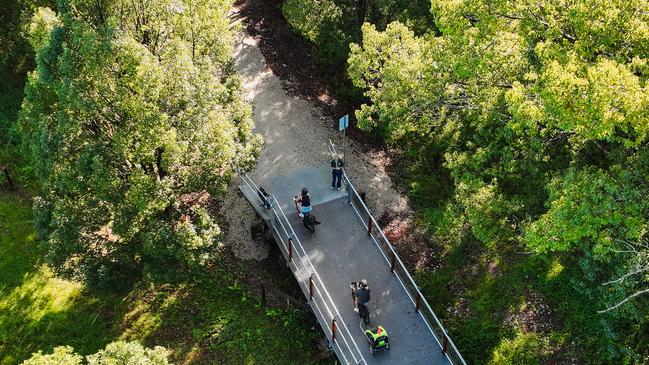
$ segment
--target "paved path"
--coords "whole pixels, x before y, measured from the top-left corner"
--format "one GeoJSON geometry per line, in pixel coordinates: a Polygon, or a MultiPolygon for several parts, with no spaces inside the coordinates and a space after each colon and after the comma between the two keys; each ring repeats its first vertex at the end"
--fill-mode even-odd
{"type": "Polygon", "coordinates": [[[313,237],[302,225],[296,212],[288,217],[316,269],[324,281],[340,313],[361,350],[365,350],[365,357],[368,364],[448,364],[447,359],[443,355],[437,342],[421,317],[415,310],[404,289],[390,270],[381,253],[370,239],[352,208],[347,203],[347,199],[343,197],[314,207],[314,212],[322,223],[313,237]],[[349,286],[350,281],[366,278],[371,287],[370,320],[372,325],[381,325],[388,331],[391,344],[391,350],[371,355],[368,350],[358,314],[354,313],[349,286]]]}
{"type": "MultiPolygon", "coordinates": [[[[254,37],[242,32],[235,46],[234,55],[235,67],[242,80],[247,96],[254,106],[255,131],[264,137],[264,147],[257,161],[257,168],[250,174],[254,179],[264,181],[288,175],[300,169],[327,166],[329,158],[327,151],[327,142],[329,138],[338,144],[341,135],[333,129],[333,121],[323,115],[319,107],[313,103],[288,94],[282,87],[282,82],[267,66],[254,37]]],[[[361,149],[352,141],[348,141],[348,173],[356,182],[372,192],[370,207],[379,217],[388,209],[407,212],[408,208],[406,201],[394,188],[380,161],[384,161],[375,151],[371,154],[361,153],[361,149]]],[[[235,182],[226,196],[222,211],[226,219],[227,227],[225,241],[239,258],[261,260],[267,256],[268,248],[252,240],[250,234],[251,219],[245,219],[253,214],[249,206],[241,203],[235,182]]],[[[236,22],[237,16],[235,12],[232,17],[236,22]]]]}
{"type": "MultiPolygon", "coordinates": [[[[264,137],[265,144],[254,171],[250,174],[253,180],[276,197],[305,250],[305,255],[296,254],[290,266],[303,292],[309,297],[309,277],[315,271],[319,276],[317,284],[318,295],[310,303],[325,333],[331,338],[331,320],[335,317],[339,326],[338,346],[344,346],[343,338],[354,342],[345,350],[335,349],[342,363],[353,363],[352,358],[368,364],[449,364],[448,360],[440,353],[440,347],[396,277],[392,274],[381,252],[367,236],[365,229],[352,208],[344,203],[344,192],[329,190],[330,177],[328,139],[338,141],[339,136],[314,104],[291,96],[283,90],[280,79],[267,68],[254,38],[242,33],[235,50],[235,67],[241,76],[249,100],[253,102],[256,131],[264,137]],[[372,288],[371,317],[373,324],[382,324],[389,333],[392,346],[390,351],[371,355],[357,314],[352,310],[349,282],[367,278],[372,288]],[[295,213],[292,199],[303,187],[308,187],[311,193],[315,213],[322,222],[314,236],[307,232],[295,213]]],[[[382,167],[376,164],[377,156],[359,153],[352,142],[348,149],[347,162],[351,178],[371,196],[369,207],[379,216],[388,209],[403,211],[407,206],[405,200],[396,192],[382,167]]],[[[250,205],[243,203],[235,191],[230,190],[224,205],[228,229],[226,239],[240,258],[263,259],[268,248],[256,246],[250,239],[250,205]]],[[[273,214],[260,208],[254,191],[248,190],[243,182],[239,181],[239,187],[264,219],[273,214]]],[[[287,237],[279,237],[280,226],[275,234],[284,255],[288,258],[287,237]]]]}
{"type": "MultiPolygon", "coordinates": [[[[448,358],[440,352],[440,346],[420,314],[416,312],[412,301],[395,275],[391,273],[389,265],[380,250],[369,237],[366,230],[355,211],[349,204],[344,192],[329,190],[329,168],[325,167],[299,168],[287,175],[269,176],[273,171],[258,174],[268,178],[256,181],[276,198],[278,203],[287,214],[287,219],[302,246],[294,249],[293,260],[301,260],[300,266],[307,270],[297,270],[294,264],[291,268],[308,298],[308,271],[312,267],[319,276],[317,285],[323,285],[339,317],[338,326],[346,326],[347,332],[360,351],[356,352],[360,361],[362,356],[366,364],[449,364],[448,358]],[[366,278],[372,290],[372,298],[370,302],[371,322],[373,326],[380,324],[388,331],[392,350],[370,354],[360,318],[354,311],[348,283],[366,278]],[[313,212],[322,223],[313,235],[304,228],[293,204],[292,198],[304,186],[309,186],[314,204],[313,212]],[[306,256],[300,257],[300,249],[304,249],[306,256]]],[[[330,317],[321,309],[329,303],[324,294],[315,299],[320,309],[314,308],[314,312],[325,332],[330,331],[329,323],[330,317]]],[[[255,194],[243,184],[241,188],[250,201],[258,206],[255,194]]],[[[344,362],[344,355],[337,351],[340,360],[344,362]]],[[[276,237],[281,248],[283,238],[276,237]]],[[[267,215],[263,209],[259,209],[261,216],[267,215]]]]}

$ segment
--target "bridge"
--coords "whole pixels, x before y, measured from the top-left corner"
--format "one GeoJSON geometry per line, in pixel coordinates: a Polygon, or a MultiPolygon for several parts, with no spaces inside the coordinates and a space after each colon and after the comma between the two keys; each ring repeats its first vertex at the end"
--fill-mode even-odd
{"type": "MultiPolygon", "coordinates": [[[[368,208],[344,170],[343,175],[344,191],[330,190],[331,173],[327,163],[320,167],[298,168],[283,176],[273,176],[271,172],[264,172],[266,178],[256,182],[247,175],[242,176],[242,182],[239,188],[271,230],[278,245],[337,357],[342,364],[435,364],[466,364],[463,358],[368,208]],[[384,326],[389,335],[391,350],[371,354],[362,321],[354,310],[349,283],[363,278],[367,279],[372,290],[372,298],[369,304],[371,324],[384,326]],[[312,199],[313,213],[322,224],[316,227],[316,233],[312,234],[303,226],[294,206],[293,198],[304,186],[308,186],[312,199]],[[268,204],[260,197],[260,186],[269,194],[268,204]]],[[[335,156],[335,146],[329,141],[329,152],[335,156]]]]}

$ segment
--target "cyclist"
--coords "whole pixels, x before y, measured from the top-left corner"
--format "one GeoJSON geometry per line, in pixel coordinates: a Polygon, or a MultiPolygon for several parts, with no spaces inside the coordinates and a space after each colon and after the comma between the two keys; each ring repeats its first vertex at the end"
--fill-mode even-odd
{"type": "Polygon", "coordinates": [[[305,186],[301,191],[301,195],[295,196],[294,200],[300,217],[304,217],[309,215],[312,209],[311,204],[311,198],[309,194],[308,190],[305,186]]]}

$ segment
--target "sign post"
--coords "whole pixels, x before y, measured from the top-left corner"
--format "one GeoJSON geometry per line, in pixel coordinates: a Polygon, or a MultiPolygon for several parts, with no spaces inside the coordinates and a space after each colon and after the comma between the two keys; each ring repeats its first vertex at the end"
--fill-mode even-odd
{"type": "Polygon", "coordinates": [[[345,115],[339,119],[339,131],[343,131],[343,160],[346,164],[346,157],[345,153],[346,143],[346,130],[349,124],[349,115],[345,115]]]}

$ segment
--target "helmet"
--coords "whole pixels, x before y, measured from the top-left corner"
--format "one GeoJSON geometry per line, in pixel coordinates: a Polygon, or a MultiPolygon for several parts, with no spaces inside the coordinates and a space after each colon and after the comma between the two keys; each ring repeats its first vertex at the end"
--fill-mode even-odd
{"type": "Polygon", "coordinates": [[[302,195],[307,195],[308,193],[308,189],[305,187],[301,189],[303,190],[301,191],[302,195]]]}
{"type": "Polygon", "coordinates": [[[361,282],[362,287],[367,287],[368,285],[368,283],[366,279],[362,279],[361,282]]]}

